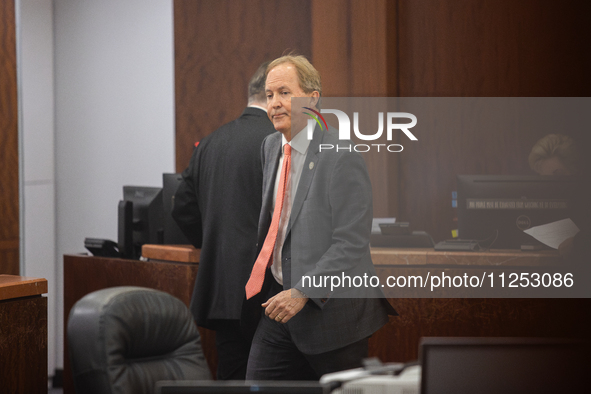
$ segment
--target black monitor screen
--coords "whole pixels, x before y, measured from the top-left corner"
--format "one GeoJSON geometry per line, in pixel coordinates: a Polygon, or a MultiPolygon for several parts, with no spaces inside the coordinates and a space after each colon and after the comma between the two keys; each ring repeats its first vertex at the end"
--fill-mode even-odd
{"type": "Polygon", "coordinates": [[[564,393],[585,392],[574,390],[584,388],[585,378],[589,366],[588,355],[589,345],[578,341],[536,338],[421,338],[420,355],[422,368],[421,394],[471,394],[475,393],[482,394],[564,393]]]}
{"type": "Polygon", "coordinates": [[[540,243],[522,231],[532,227],[549,223],[570,217],[570,211],[577,181],[568,177],[528,176],[459,175],[457,177],[458,229],[460,238],[482,241],[487,240],[491,248],[502,249],[518,249],[523,245],[536,245],[540,243]]]}
{"type": "Polygon", "coordinates": [[[305,381],[262,381],[258,382],[252,381],[162,381],[157,383],[156,390],[156,394],[246,394],[250,393],[267,394],[328,394],[330,390],[328,385],[324,385],[317,382],[305,381]]]}
{"type": "Polygon", "coordinates": [[[132,247],[119,245],[121,250],[129,250],[132,254],[123,257],[139,258],[141,255],[141,246],[145,244],[163,244],[163,207],[162,188],[137,186],[123,186],[123,194],[124,202],[130,202],[132,205],[132,224],[124,223],[125,219],[120,211],[119,216],[119,240],[125,238],[125,234],[121,234],[122,232],[127,234],[132,233],[132,247]]]}

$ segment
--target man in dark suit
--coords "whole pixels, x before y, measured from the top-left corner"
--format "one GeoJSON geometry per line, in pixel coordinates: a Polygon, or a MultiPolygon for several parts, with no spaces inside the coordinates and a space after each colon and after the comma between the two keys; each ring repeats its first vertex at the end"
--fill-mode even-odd
{"type": "Polygon", "coordinates": [[[267,137],[263,143],[263,203],[259,221],[258,256],[246,287],[246,300],[243,307],[243,323],[254,314],[260,316],[248,361],[247,380],[314,380],[326,373],[359,367],[368,350],[368,337],[388,321],[388,313],[397,314],[386,301],[380,289],[348,289],[343,293],[331,292],[325,287],[319,288],[302,280],[303,275],[319,278],[329,275],[375,275],[369,248],[372,214],[371,186],[365,164],[361,156],[346,149],[319,150],[322,143],[351,148],[349,141],[339,141],[334,131],[315,129],[311,142],[307,137],[305,117],[300,116],[301,107],[316,108],[321,95],[320,75],[304,57],[287,55],[274,61],[268,66],[266,85],[268,114],[278,132],[267,137]],[[304,97],[304,103],[299,105],[291,98],[304,97]]]}
{"type": "Polygon", "coordinates": [[[264,91],[266,63],[261,65],[249,83],[248,106],[239,118],[223,126],[203,139],[195,149],[188,168],[183,173],[183,180],[175,196],[173,216],[189,240],[201,251],[199,268],[190,306],[197,324],[216,331],[216,346],[218,354],[217,379],[244,379],[251,340],[240,329],[239,321],[245,285],[249,275],[252,261],[256,256],[257,224],[261,206],[262,174],[260,151],[262,140],[275,130],[266,113],[266,100],[264,91]]]}

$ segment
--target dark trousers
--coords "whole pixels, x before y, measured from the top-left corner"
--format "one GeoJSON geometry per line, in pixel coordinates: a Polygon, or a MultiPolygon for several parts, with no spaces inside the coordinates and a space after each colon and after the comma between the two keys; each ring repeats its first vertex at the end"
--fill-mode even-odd
{"type": "Polygon", "coordinates": [[[217,376],[217,380],[244,380],[246,375],[246,368],[250,350],[251,340],[244,336],[240,328],[240,324],[239,320],[216,320],[216,346],[218,357],[217,376]]]}
{"type": "MultiPolygon", "coordinates": [[[[323,374],[361,367],[363,358],[367,357],[368,349],[368,342],[367,338],[341,348],[324,353],[310,355],[300,352],[292,341],[288,326],[270,319],[265,315],[263,310],[261,319],[258,326],[252,343],[246,375],[246,380],[318,380],[323,374]]],[[[274,280],[269,293],[268,299],[284,289],[274,280]]]]}

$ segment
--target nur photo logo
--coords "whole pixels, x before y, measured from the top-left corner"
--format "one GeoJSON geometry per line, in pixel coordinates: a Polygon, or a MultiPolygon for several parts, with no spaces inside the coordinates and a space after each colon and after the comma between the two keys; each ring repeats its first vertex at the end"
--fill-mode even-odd
{"type": "MultiPolygon", "coordinates": [[[[417,137],[409,130],[417,125],[417,117],[411,113],[405,112],[378,112],[378,130],[372,134],[365,134],[361,132],[359,124],[360,117],[359,112],[353,112],[353,133],[359,140],[366,141],[378,141],[384,134],[385,129],[386,141],[389,142],[393,141],[395,131],[402,131],[407,138],[412,141],[418,141],[417,137]],[[406,119],[411,121],[406,123],[399,123],[399,119],[406,119]]],[[[307,138],[311,141],[314,129],[317,124],[321,130],[328,130],[327,122],[321,114],[332,114],[336,116],[338,121],[338,133],[339,139],[344,141],[351,140],[351,122],[349,116],[343,111],[335,109],[321,109],[319,112],[309,107],[302,107],[311,112],[302,112],[312,118],[308,119],[307,128],[307,138]]],[[[337,146],[330,144],[320,144],[320,151],[334,149],[361,152],[367,152],[373,149],[378,151],[385,150],[389,152],[401,152],[404,147],[400,144],[373,143],[371,144],[358,144],[346,146],[337,146]]],[[[368,113],[363,116],[370,116],[368,113]]]]}

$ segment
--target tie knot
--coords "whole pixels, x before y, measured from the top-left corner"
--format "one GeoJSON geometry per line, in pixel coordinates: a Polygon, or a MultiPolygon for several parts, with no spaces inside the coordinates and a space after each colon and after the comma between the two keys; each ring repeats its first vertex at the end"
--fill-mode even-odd
{"type": "Polygon", "coordinates": [[[284,147],[284,155],[289,156],[291,156],[291,150],[292,148],[290,144],[285,144],[284,147]]]}

